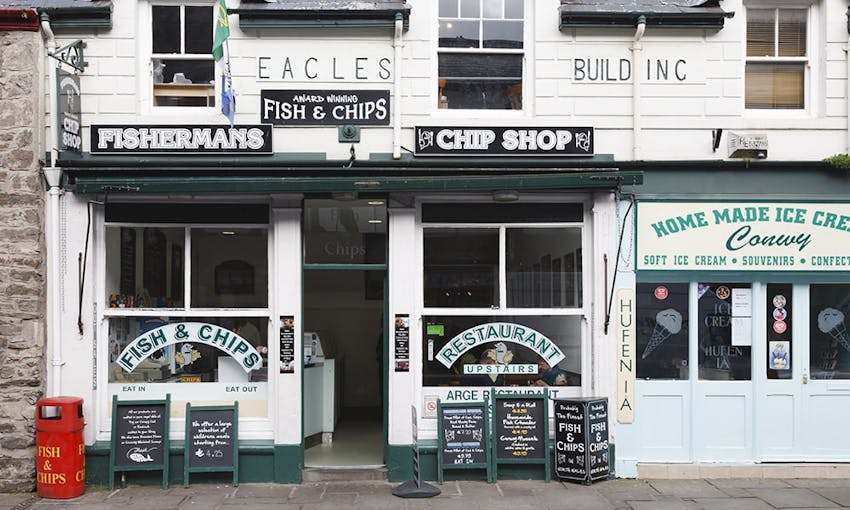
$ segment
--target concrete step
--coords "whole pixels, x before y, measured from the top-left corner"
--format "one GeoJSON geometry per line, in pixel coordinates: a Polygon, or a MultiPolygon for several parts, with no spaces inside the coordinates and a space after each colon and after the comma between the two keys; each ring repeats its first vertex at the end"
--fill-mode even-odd
{"type": "Polygon", "coordinates": [[[303,482],[322,482],[345,481],[387,481],[387,470],[384,466],[378,467],[365,466],[339,467],[306,467],[302,472],[302,478],[303,482]]]}

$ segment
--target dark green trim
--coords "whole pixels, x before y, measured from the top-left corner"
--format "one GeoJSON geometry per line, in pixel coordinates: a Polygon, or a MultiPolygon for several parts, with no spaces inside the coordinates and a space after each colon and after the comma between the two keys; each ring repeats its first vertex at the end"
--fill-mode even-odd
{"type": "Polygon", "coordinates": [[[303,444],[298,444],[294,445],[274,445],[274,477],[272,481],[279,483],[301,483],[302,479],[302,472],[304,465],[304,451],[303,444]]]}
{"type": "Polygon", "coordinates": [[[105,6],[80,7],[44,8],[38,9],[39,14],[46,13],[49,17],[51,28],[54,30],[71,29],[112,29],[112,5],[105,6]]]}
{"type": "Polygon", "coordinates": [[[647,28],[688,29],[700,29],[719,30],[724,27],[725,19],[733,17],[735,12],[723,12],[718,9],[705,12],[683,13],[652,13],[630,12],[578,12],[562,10],[559,31],[575,28],[636,28],[639,17],[644,16],[647,28]]]}
{"type": "Polygon", "coordinates": [[[304,270],[333,270],[338,271],[342,270],[371,271],[386,271],[388,266],[385,264],[304,264],[303,266],[304,270]]]}
{"type": "Polygon", "coordinates": [[[642,176],[637,173],[597,172],[565,173],[513,174],[422,176],[319,176],[301,177],[220,175],[216,176],[123,176],[119,175],[103,176],[79,176],[69,180],[64,189],[80,193],[223,193],[288,193],[353,191],[366,192],[392,192],[409,191],[428,192],[451,191],[494,191],[507,189],[524,190],[603,189],[615,189],[621,185],[634,185],[642,183],[642,176]]]}
{"type": "Polygon", "coordinates": [[[236,9],[228,9],[228,13],[239,15],[239,26],[243,29],[276,29],[281,28],[292,29],[305,28],[312,29],[345,28],[365,29],[374,28],[394,28],[397,17],[402,20],[404,31],[409,28],[410,9],[384,9],[380,10],[372,9],[367,10],[281,9],[274,5],[243,3],[241,7],[236,9]]]}

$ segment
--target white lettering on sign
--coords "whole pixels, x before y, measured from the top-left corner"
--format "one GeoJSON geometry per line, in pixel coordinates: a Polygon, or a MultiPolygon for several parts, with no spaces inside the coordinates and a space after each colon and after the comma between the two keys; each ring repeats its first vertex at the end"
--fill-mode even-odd
{"type": "Polygon", "coordinates": [[[486,323],[468,329],[460,333],[444,345],[437,354],[437,358],[444,366],[448,368],[467,351],[484,343],[500,341],[515,343],[531,349],[538,354],[552,366],[563,360],[565,356],[559,347],[551,340],[541,333],[529,327],[512,323],[486,323]]]}

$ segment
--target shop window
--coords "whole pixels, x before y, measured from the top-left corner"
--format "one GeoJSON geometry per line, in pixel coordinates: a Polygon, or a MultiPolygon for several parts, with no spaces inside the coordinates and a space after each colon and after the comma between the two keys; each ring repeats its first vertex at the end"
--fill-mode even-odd
{"type": "Polygon", "coordinates": [[[424,361],[423,386],[581,386],[581,318],[577,316],[464,316],[429,315],[423,317],[423,357],[424,361]]]}
{"type": "Polygon", "coordinates": [[[438,84],[437,99],[439,108],[458,109],[490,109],[497,110],[522,109],[523,103],[524,17],[524,0],[439,0],[439,23],[438,84]]]}
{"type": "Polygon", "coordinates": [[[737,289],[751,290],[750,284],[710,283],[698,283],[698,337],[699,379],[704,380],[751,380],[751,330],[745,327],[747,321],[734,321],[733,316],[733,300],[737,289]]]}
{"type": "Polygon", "coordinates": [[[792,284],[767,284],[766,315],[767,346],[766,375],[768,379],[792,379],[792,355],[793,338],[792,317],[794,310],[792,299],[792,284]]]}
{"type": "Polygon", "coordinates": [[[385,264],[387,259],[387,240],[386,201],[382,198],[341,200],[321,199],[305,200],[304,215],[304,263],[309,264],[385,264]]]}
{"type": "Polygon", "coordinates": [[[174,106],[207,107],[215,106],[214,63],[212,56],[213,22],[213,10],[212,6],[168,5],[151,5],[152,50],[151,65],[153,80],[154,106],[174,106]]]}
{"type": "MultiPolygon", "coordinates": [[[[105,285],[109,306],[105,313],[108,320],[109,383],[142,382],[151,383],[262,382],[267,381],[268,323],[268,234],[266,226],[212,227],[191,226],[137,225],[146,205],[128,208],[120,204],[109,204],[106,209],[107,225],[105,229],[105,285]],[[109,224],[118,219],[136,224],[109,224]],[[184,282],[191,282],[187,290],[184,282]]],[[[192,210],[177,208],[172,219],[186,219],[192,210]]],[[[196,214],[204,212],[206,205],[193,210],[196,214]]],[[[258,210],[255,218],[269,217],[258,210]]]]}
{"type": "Polygon", "coordinates": [[[662,379],[685,380],[689,378],[689,319],[689,283],[638,283],[636,287],[635,345],[636,349],[636,377],[640,379],[662,379]]]}
{"type": "Polygon", "coordinates": [[[746,10],[747,20],[745,108],[750,109],[773,109],[777,110],[802,109],[806,107],[806,92],[810,60],[807,41],[808,37],[808,8],[759,8],[753,7],[746,10]]]}
{"type": "Polygon", "coordinates": [[[508,307],[537,308],[557,308],[580,307],[582,303],[581,228],[507,228],[506,233],[506,281],[507,303],[508,307]]]}
{"type": "Polygon", "coordinates": [[[850,379],[850,335],[848,335],[846,318],[850,312],[850,284],[812,284],[810,288],[810,372],[812,379],[850,379]]]}
{"type": "Polygon", "coordinates": [[[499,307],[498,279],[499,259],[499,229],[488,229],[436,228],[426,230],[424,234],[424,302],[426,307],[499,307]]]}

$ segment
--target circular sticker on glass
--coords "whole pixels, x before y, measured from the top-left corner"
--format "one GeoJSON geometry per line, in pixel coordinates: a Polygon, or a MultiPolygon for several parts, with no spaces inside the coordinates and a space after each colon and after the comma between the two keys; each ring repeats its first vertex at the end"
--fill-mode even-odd
{"type": "Polygon", "coordinates": [[[723,300],[728,299],[731,293],[729,288],[725,286],[719,286],[716,291],[715,294],[718,298],[723,300]]]}
{"type": "Polygon", "coordinates": [[[664,286],[659,286],[655,288],[654,293],[655,297],[660,300],[663,300],[667,298],[669,293],[668,289],[664,286]]]}
{"type": "Polygon", "coordinates": [[[783,308],[775,308],[773,312],[773,318],[777,321],[783,321],[786,319],[787,315],[787,310],[783,308]]]}
{"type": "Polygon", "coordinates": [[[781,334],[785,332],[787,328],[787,324],[783,321],[779,320],[775,322],[774,321],[773,327],[774,331],[778,334],[781,334]]]}
{"type": "Polygon", "coordinates": [[[784,308],[784,307],[786,303],[786,298],[782,295],[780,294],[773,297],[773,305],[777,308],[784,308]]]}

